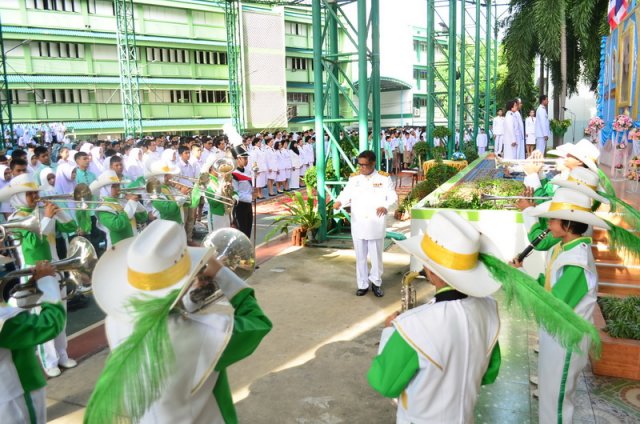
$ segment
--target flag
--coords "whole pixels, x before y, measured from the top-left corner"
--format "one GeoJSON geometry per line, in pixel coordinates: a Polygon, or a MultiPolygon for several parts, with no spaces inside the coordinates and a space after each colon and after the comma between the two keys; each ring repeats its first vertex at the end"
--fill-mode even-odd
{"type": "Polygon", "coordinates": [[[609,24],[612,32],[622,20],[626,17],[628,9],[629,4],[629,0],[609,0],[608,14],[609,24]]]}

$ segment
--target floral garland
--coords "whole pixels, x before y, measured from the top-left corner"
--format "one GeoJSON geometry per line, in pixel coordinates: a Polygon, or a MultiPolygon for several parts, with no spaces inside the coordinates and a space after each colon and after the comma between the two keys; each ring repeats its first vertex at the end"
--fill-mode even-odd
{"type": "Polygon", "coordinates": [[[635,181],[640,181],[640,156],[633,156],[629,162],[629,166],[627,175],[627,179],[635,181]]]}

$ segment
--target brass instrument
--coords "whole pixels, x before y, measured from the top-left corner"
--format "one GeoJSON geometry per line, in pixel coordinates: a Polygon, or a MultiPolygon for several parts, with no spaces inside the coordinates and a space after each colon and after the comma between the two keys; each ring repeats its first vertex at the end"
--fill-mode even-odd
{"type": "MultiPolygon", "coordinates": [[[[0,225],[0,241],[3,241],[7,236],[7,232],[11,232],[17,230],[25,230],[41,235],[40,220],[38,213],[33,213],[23,218],[16,219],[0,225]]],[[[17,245],[10,247],[4,247],[5,250],[12,248],[14,248],[20,244],[18,243],[17,245]]]]}
{"type": "MultiPolygon", "coordinates": [[[[98,259],[95,249],[88,240],[82,237],[75,237],[69,244],[68,254],[67,258],[62,260],[51,262],[58,272],[68,272],[70,277],[64,278],[60,281],[60,288],[67,287],[67,295],[66,300],[72,298],[76,293],[78,285],[87,286],[91,283],[91,275],[98,259]]],[[[18,307],[23,308],[30,308],[38,306],[38,300],[43,293],[38,289],[36,280],[31,279],[26,282],[16,284],[10,291],[10,296],[15,299],[18,307]]],[[[4,291],[6,284],[13,279],[32,275],[35,269],[34,267],[9,272],[0,278],[0,293],[4,291]]]]}
{"type": "Polygon", "coordinates": [[[503,159],[496,155],[495,161],[495,165],[496,169],[501,168],[508,168],[514,172],[524,172],[524,166],[528,164],[541,164],[543,171],[547,172],[557,170],[558,159],[549,159],[551,158],[543,159],[503,159]]]}
{"type": "Polygon", "coordinates": [[[416,290],[413,284],[413,281],[420,276],[420,272],[416,271],[407,271],[403,276],[401,286],[401,313],[414,308],[416,304],[416,290]]]}
{"type": "Polygon", "coordinates": [[[525,199],[532,200],[551,200],[552,197],[546,196],[498,196],[483,194],[481,194],[480,201],[483,202],[490,201],[513,200],[525,199]]]}
{"type": "MultiPolygon", "coordinates": [[[[203,241],[203,246],[214,250],[216,258],[239,277],[244,280],[250,277],[255,269],[255,255],[253,246],[249,238],[239,230],[231,228],[222,228],[208,234],[203,241]]],[[[185,307],[184,296],[189,296],[189,303],[197,305],[197,311],[221,299],[224,295],[214,280],[204,280],[199,276],[183,288],[178,298],[173,306],[184,312],[196,312],[192,309],[185,307]]]]}

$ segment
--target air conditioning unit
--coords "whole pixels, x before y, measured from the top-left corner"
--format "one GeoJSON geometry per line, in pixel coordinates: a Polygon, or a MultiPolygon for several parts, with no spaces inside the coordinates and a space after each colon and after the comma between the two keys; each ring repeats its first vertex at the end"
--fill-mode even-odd
{"type": "Polygon", "coordinates": [[[413,111],[413,117],[420,117],[421,115],[421,109],[419,108],[415,108],[414,106],[413,111]]]}

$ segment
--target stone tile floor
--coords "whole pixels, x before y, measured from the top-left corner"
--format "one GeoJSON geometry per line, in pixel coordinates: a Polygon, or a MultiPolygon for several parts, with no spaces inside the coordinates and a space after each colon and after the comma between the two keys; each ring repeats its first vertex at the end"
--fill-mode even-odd
{"type": "MultiPolygon", "coordinates": [[[[522,316],[517,312],[506,309],[503,299],[499,299],[501,311],[501,330],[499,340],[502,356],[502,363],[499,376],[494,384],[482,387],[480,396],[476,409],[476,423],[481,424],[512,423],[538,423],[538,401],[532,394],[536,387],[529,382],[530,376],[537,375],[537,353],[533,350],[537,343],[537,329],[535,323],[522,316]]],[[[579,424],[623,424],[640,423],[640,381],[627,380],[618,378],[596,376],[592,374],[590,366],[587,366],[578,385],[574,423],[579,424]]]]}

